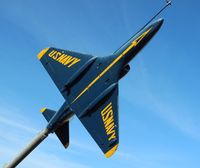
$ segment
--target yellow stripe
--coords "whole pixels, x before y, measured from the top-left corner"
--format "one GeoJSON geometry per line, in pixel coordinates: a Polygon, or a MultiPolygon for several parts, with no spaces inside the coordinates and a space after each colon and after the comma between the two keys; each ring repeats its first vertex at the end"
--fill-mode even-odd
{"type": "Polygon", "coordinates": [[[111,105],[112,107],[112,102],[111,102],[100,112],[103,113],[104,113],[105,110],[106,112],[107,108],[108,110],[111,105]]]}
{"type": "Polygon", "coordinates": [[[39,61],[41,59],[48,50],[50,48],[46,48],[44,49],[39,53],[37,57],[38,57],[39,61]]]}
{"type": "Polygon", "coordinates": [[[140,36],[135,40],[133,41],[129,47],[126,47],[128,48],[121,53],[123,54],[121,54],[102,72],[87,86],[86,87],[72,102],[73,103],[81,97],[95,82],[96,84],[96,81],[100,79],[111,67],[115,64],[129,51],[134,47],[138,46],[136,45],[143,39],[141,39],[137,42],[138,39],[142,36],[146,36],[146,34],[148,34],[151,29],[150,27],[149,29],[140,36]]]}
{"type": "Polygon", "coordinates": [[[105,154],[106,157],[108,158],[112,156],[117,149],[119,144],[116,145],[107,152],[105,154]]]}
{"type": "Polygon", "coordinates": [[[40,112],[42,113],[46,111],[46,108],[45,107],[41,109],[40,112]]]}
{"type": "Polygon", "coordinates": [[[123,57],[134,45],[133,44],[135,43],[132,43],[120,56],[119,54],[119,58],[118,56],[105,70],[104,68],[104,71],[99,74],[100,75],[96,77],[83,91],[74,99],[72,103],[73,103],[87,91],[95,82],[96,84],[96,81],[102,77],[109,69],[123,57]]]}

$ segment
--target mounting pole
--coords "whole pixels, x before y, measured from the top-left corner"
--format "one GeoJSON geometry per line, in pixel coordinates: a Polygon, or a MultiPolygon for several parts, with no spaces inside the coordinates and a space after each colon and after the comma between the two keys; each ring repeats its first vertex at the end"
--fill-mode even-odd
{"type": "Polygon", "coordinates": [[[172,5],[172,1],[170,0],[166,0],[166,2],[165,6],[158,11],[145,25],[136,33],[135,32],[135,36],[137,34],[142,30],[154,20],[159,14],[167,8],[167,7],[172,5]]]}
{"type": "Polygon", "coordinates": [[[50,131],[50,130],[46,128],[40,132],[32,141],[31,143],[27,145],[27,147],[20,152],[12,161],[4,166],[4,168],[14,168],[28,155],[46,138],[49,135],[50,131]]]}

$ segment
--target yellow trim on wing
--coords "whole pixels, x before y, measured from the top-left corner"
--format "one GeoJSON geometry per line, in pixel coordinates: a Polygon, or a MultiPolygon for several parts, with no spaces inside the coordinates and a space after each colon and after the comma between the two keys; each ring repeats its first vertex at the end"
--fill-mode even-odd
{"type": "Polygon", "coordinates": [[[46,111],[46,108],[45,107],[41,109],[40,112],[42,113],[46,111]]]}
{"type": "Polygon", "coordinates": [[[46,48],[44,49],[39,53],[37,57],[38,57],[39,61],[41,59],[48,50],[50,48],[46,48]]]}
{"type": "Polygon", "coordinates": [[[128,52],[134,47],[136,47],[139,42],[146,36],[152,28],[150,28],[145,32],[132,42],[130,46],[126,48],[127,49],[123,51],[122,54],[119,55],[107,68],[102,71],[104,72],[102,72],[87,86],[86,87],[72,102],[73,103],[83,95],[95,82],[96,84],[96,81],[100,79],[111,67],[115,64],[128,52]],[[139,38],[139,41],[138,40],[139,38]]]}
{"type": "Polygon", "coordinates": [[[119,144],[116,145],[107,152],[105,154],[106,157],[108,158],[112,156],[115,152],[117,149],[119,144]]]}

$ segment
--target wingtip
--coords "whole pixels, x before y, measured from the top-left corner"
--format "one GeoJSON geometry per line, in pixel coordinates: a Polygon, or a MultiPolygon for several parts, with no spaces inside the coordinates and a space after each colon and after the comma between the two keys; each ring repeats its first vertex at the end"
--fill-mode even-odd
{"type": "Polygon", "coordinates": [[[40,52],[37,57],[38,57],[39,61],[49,49],[50,48],[46,48],[41,51],[40,52]]]}
{"type": "Polygon", "coordinates": [[[66,143],[64,146],[65,149],[67,149],[69,145],[69,143],[66,143]]]}
{"type": "Polygon", "coordinates": [[[47,108],[45,107],[40,110],[41,113],[45,112],[47,108]]]}
{"type": "Polygon", "coordinates": [[[107,152],[105,154],[106,158],[110,158],[115,152],[117,149],[119,144],[117,144],[107,152]]]}

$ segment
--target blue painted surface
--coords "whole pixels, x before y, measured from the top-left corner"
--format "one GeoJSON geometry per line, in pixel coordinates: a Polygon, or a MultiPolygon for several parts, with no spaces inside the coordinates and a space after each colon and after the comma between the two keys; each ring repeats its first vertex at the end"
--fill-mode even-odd
{"type": "MultiPolygon", "coordinates": [[[[119,102],[120,146],[115,155],[110,159],[106,159],[99,150],[97,146],[89,136],[76,117],[71,121],[70,132],[72,140],[69,149],[65,150],[57,139],[53,136],[48,139],[22,163],[21,167],[82,167],[123,167],[121,166],[140,168],[146,167],[153,168],[161,167],[165,168],[172,167],[199,167],[200,135],[199,113],[200,109],[199,102],[200,85],[199,74],[200,70],[199,63],[199,48],[200,28],[198,2],[176,0],[172,6],[161,15],[166,21],[158,34],[146,48],[133,60],[129,74],[120,82],[119,95],[119,102]]],[[[6,1],[2,2],[0,8],[0,42],[1,46],[0,53],[0,73],[1,77],[0,102],[0,157],[1,165],[12,158],[46,123],[39,111],[44,106],[57,110],[64,100],[41,65],[36,56],[41,49],[51,46],[73,50],[84,53],[89,53],[99,56],[109,55],[132,35],[162,6],[164,2],[156,0],[153,4],[149,1],[114,0],[110,1],[62,1],[52,1],[42,1],[18,1],[14,2],[6,1]]]]}

